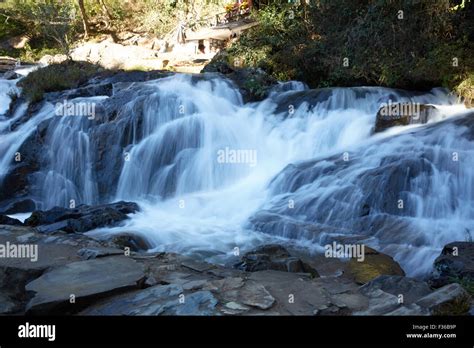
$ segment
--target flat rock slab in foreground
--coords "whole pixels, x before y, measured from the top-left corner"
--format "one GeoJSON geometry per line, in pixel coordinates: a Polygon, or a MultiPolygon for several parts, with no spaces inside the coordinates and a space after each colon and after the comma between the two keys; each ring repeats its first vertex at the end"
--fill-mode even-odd
{"type": "Polygon", "coordinates": [[[81,299],[108,293],[112,291],[123,290],[130,288],[136,287],[138,282],[145,277],[143,266],[132,259],[125,256],[110,256],[112,257],[101,258],[85,261],[74,262],[58,268],[46,273],[26,286],[26,291],[33,291],[36,293],[27,306],[27,311],[35,313],[47,310],[49,314],[56,306],[69,304],[70,296],[74,294],[76,301],[76,305],[82,304],[81,299]]]}

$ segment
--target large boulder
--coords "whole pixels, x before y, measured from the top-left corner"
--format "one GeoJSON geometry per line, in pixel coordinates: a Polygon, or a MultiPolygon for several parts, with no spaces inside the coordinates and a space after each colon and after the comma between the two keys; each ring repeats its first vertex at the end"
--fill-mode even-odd
{"type": "Polygon", "coordinates": [[[113,226],[128,218],[127,214],[136,213],[139,209],[138,204],[131,202],[122,202],[115,203],[96,206],[81,205],[76,208],[72,209],[56,207],[47,211],[34,211],[30,217],[24,221],[26,225],[34,227],[41,232],[52,232],[57,230],[61,230],[72,233],[77,232],[85,232],[96,228],[108,226],[113,226]]]}
{"type": "Polygon", "coordinates": [[[375,127],[375,132],[381,132],[389,128],[396,126],[404,126],[414,124],[425,124],[437,114],[437,109],[435,106],[427,104],[411,103],[389,103],[381,107],[377,113],[375,127]]]}
{"type": "Polygon", "coordinates": [[[148,250],[151,246],[147,240],[142,236],[138,233],[130,232],[123,232],[111,235],[108,240],[112,245],[121,249],[129,248],[130,250],[135,252],[148,250]]]}
{"type": "Polygon", "coordinates": [[[364,284],[382,275],[388,275],[405,276],[405,273],[398,263],[391,257],[385,254],[379,252],[369,247],[365,246],[364,251],[364,258],[361,262],[356,258],[351,258],[348,265],[347,269],[349,273],[354,279],[357,284],[364,284]]]}
{"type": "Polygon", "coordinates": [[[430,281],[433,286],[438,287],[454,282],[459,282],[462,284],[467,284],[474,285],[474,242],[453,242],[444,246],[444,247],[441,253],[434,262],[435,271],[430,281]]]}
{"type": "Polygon", "coordinates": [[[36,209],[36,203],[32,199],[26,198],[20,198],[16,199],[5,200],[0,204],[0,214],[14,214],[18,213],[31,212],[36,209]]]}
{"type": "Polygon", "coordinates": [[[250,68],[241,68],[243,69],[238,69],[226,76],[234,82],[241,91],[244,101],[249,102],[259,101],[265,99],[269,94],[273,87],[277,84],[277,80],[260,69],[250,68]]]}
{"type": "Polygon", "coordinates": [[[316,270],[296,257],[292,257],[286,249],[280,245],[275,244],[271,244],[258,247],[255,249],[246,253],[242,258],[240,262],[235,265],[235,267],[245,271],[252,272],[267,270],[275,270],[287,272],[302,273],[309,273],[315,277],[319,276],[316,270]]]}
{"type": "Polygon", "coordinates": [[[202,69],[201,73],[220,73],[231,79],[240,90],[245,102],[250,102],[263,100],[269,95],[272,90],[272,88],[278,85],[278,81],[259,68],[246,68],[242,67],[239,60],[235,59],[233,62],[233,66],[228,62],[232,60],[225,51],[221,51],[202,69]]]}
{"type": "Polygon", "coordinates": [[[417,301],[416,304],[421,307],[428,309],[432,315],[460,315],[465,314],[469,311],[471,304],[471,297],[467,291],[460,285],[456,283],[453,283],[445,286],[422,298],[417,301]]]}

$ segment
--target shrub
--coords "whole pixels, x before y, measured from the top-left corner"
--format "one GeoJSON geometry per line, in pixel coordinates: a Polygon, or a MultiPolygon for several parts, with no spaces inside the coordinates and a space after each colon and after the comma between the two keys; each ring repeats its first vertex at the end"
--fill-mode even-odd
{"type": "Polygon", "coordinates": [[[474,73],[472,73],[457,86],[456,86],[455,90],[457,94],[465,100],[465,104],[468,106],[473,107],[474,105],[474,73]]]}
{"type": "Polygon", "coordinates": [[[412,89],[427,89],[435,86],[456,87],[474,68],[474,17],[474,1],[465,0],[457,7],[452,5],[457,1],[443,0],[431,1],[394,0],[319,0],[310,2],[311,5],[272,5],[261,10],[254,16],[260,24],[247,32],[228,49],[230,58],[241,57],[246,66],[262,68],[278,79],[296,79],[304,81],[312,87],[373,85],[412,89]]]}

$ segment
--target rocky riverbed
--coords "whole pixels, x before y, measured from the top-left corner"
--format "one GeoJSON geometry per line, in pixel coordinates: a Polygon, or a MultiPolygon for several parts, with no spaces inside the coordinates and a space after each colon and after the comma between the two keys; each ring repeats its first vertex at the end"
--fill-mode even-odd
{"type": "Polygon", "coordinates": [[[237,256],[226,265],[208,263],[198,258],[172,253],[147,251],[147,243],[135,235],[124,233],[111,235],[107,238],[96,239],[84,234],[92,225],[97,226],[97,217],[114,216],[123,213],[131,214],[139,208],[133,204],[122,202],[98,207],[79,207],[75,209],[55,209],[35,212],[23,223],[16,219],[0,216],[0,310],[1,314],[24,314],[39,315],[48,314],[101,315],[456,315],[468,313],[472,304],[471,295],[453,277],[472,283],[473,242],[453,243],[447,246],[435,263],[441,273],[432,276],[430,282],[409,278],[392,258],[368,247],[363,262],[352,259],[346,260],[306,255],[300,251],[292,252],[277,244],[261,246],[237,256]],[[37,246],[36,258],[17,252],[14,257],[6,257],[8,252],[23,250],[20,246],[37,246]],[[70,229],[69,220],[82,222],[77,229],[70,229]],[[453,248],[461,254],[453,256],[453,248]]]}
{"type": "Polygon", "coordinates": [[[472,168],[473,114],[454,102],[445,91],[413,92],[371,87],[309,89],[299,82],[279,83],[257,69],[214,69],[209,74],[185,75],[161,71],[101,71],[75,88],[45,93],[43,100],[28,103],[22,94],[10,102],[2,119],[0,148],[7,153],[0,161],[0,312],[4,314],[165,315],[442,315],[469,314],[473,290],[472,195],[472,168]],[[259,165],[219,161],[214,155],[223,150],[258,152],[259,165]],[[74,105],[86,102],[96,107],[94,115],[58,116],[54,107],[67,101],[74,105]],[[356,256],[343,259],[314,250],[333,243],[361,247],[356,256]],[[398,118],[386,117],[379,103],[393,100],[388,106],[402,110],[398,118]],[[417,117],[402,108],[409,102],[424,111],[417,117]],[[28,215],[24,221],[17,220],[18,214],[28,215]]]}

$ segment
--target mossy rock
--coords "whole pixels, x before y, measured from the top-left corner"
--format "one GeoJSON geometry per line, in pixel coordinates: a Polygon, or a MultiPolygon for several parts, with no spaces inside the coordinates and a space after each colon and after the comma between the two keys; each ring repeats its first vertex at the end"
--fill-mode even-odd
{"type": "Polygon", "coordinates": [[[121,233],[111,237],[110,242],[116,247],[120,249],[130,248],[130,250],[136,252],[149,250],[151,247],[149,243],[145,239],[138,235],[131,233],[121,233]]]}
{"type": "Polygon", "coordinates": [[[53,92],[76,88],[87,81],[95,75],[104,70],[98,66],[85,62],[77,62],[69,60],[58,64],[54,64],[35,70],[19,82],[19,85],[22,89],[22,95],[31,102],[38,102],[42,100],[45,93],[53,92]]]}
{"type": "Polygon", "coordinates": [[[347,269],[347,271],[354,279],[357,284],[365,284],[381,275],[394,275],[405,276],[405,273],[398,263],[391,257],[366,246],[365,249],[365,256],[363,261],[359,261],[355,258],[350,259],[347,269]]]}
{"type": "Polygon", "coordinates": [[[460,285],[456,283],[453,283],[445,286],[422,298],[417,301],[416,304],[422,307],[429,309],[432,315],[464,315],[469,311],[471,304],[471,297],[467,291],[460,285]]]}
{"type": "Polygon", "coordinates": [[[455,299],[452,301],[444,304],[432,310],[432,315],[444,316],[453,315],[466,315],[469,311],[471,304],[470,305],[471,298],[467,296],[463,296],[455,299]]]}

